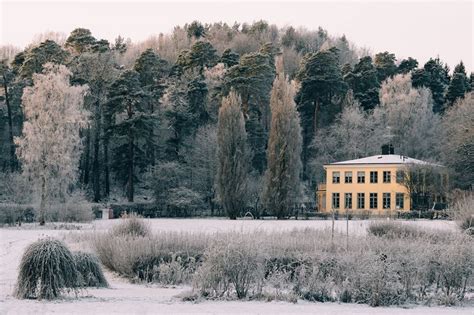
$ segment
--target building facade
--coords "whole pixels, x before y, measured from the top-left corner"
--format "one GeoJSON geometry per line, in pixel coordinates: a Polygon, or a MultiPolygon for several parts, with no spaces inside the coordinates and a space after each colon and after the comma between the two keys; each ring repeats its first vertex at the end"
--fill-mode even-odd
{"type": "Polygon", "coordinates": [[[405,174],[404,169],[411,164],[416,164],[429,165],[429,163],[399,155],[389,154],[384,154],[358,159],[338,162],[324,165],[326,176],[326,183],[318,185],[317,192],[317,203],[319,212],[331,212],[335,211],[340,212],[351,211],[349,212],[366,211],[375,214],[385,214],[397,211],[409,211],[411,208],[411,200],[409,191],[403,183],[405,174]]]}

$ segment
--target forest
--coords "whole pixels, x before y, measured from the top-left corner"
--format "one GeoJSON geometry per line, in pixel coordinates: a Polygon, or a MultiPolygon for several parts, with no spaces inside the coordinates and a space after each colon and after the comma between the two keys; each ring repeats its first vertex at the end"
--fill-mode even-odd
{"type": "Polygon", "coordinates": [[[442,164],[449,170],[453,190],[471,190],[474,182],[474,126],[473,73],[468,74],[462,60],[452,69],[435,55],[423,65],[413,58],[399,59],[391,52],[374,52],[357,46],[344,36],[331,36],[325,29],[310,30],[288,26],[281,28],[262,20],[249,24],[203,23],[196,21],[177,27],[169,34],[159,34],[139,43],[119,36],[112,42],[94,37],[93,30],[77,28],[68,35],[52,32],[37,35],[28,47],[22,50],[12,46],[0,46],[1,72],[0,111],[0,203],[39,206],[39,221],[53,220],[57,206],[63,209],[84,203],[135,204],[165,216],[222,215],[235,219],[250,211],[254,216],[269,215],[286,219],[294,207],[314,207],[316,185],[324,180],[323,167],[325,163],[380,154],[381,146],[390,142],[398,154],[442,164]]]}

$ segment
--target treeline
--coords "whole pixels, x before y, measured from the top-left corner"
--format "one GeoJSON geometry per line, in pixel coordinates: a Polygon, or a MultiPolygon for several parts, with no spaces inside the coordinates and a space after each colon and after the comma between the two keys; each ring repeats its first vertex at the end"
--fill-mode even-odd
{"type": "MultiPolygon", "coordinates": [[[[44,34],[23,51],[2,46],[1,81],[3,86],[0,107],[0,170],[11,179],[3,181],[2,198],[9,201],[21,185],[11,177],[28,168],[24,162],[32,159],[17,151],[28,132],[25,91],[37,92],[40,79],[36,74],[49,72],[42,81],[59,80],[64,88],[62,92],[56,87],[52,87],[64,102],[71,102],[87,111],[87,124],[82,125],[83,115],[75,116],[74,125],[78,134],[68,133],[76,144],[67,151],[77,155],[78,177],[58,184],[63,195],[82,190],[88,199],[95,202],[119,200],[125,196],[129,202],[153,200],[161,207],[178,211],[191,208],[206,208],[212,211],[221,205],[236,216],[248,205],[255,210],[270,207],[278,217],[284,217],[290,207],[313,199],[315,183],[322,178],[322,163],[379,153],[380,147],[389,137],[397,153],[428,160],[442,161],[453,170],[456,187],[468,189],[474,178],[474,144],[472,90],[473,74],[467,75],[462,61],[452,71],[438,58],[433,58],[421,67],[414,58],[397,60],[393,53],[383,52],[372,55],[349,42],[345,37],[332,37],[324,30],[310,31],[291,27],[279,28],[261,20],[250,25],[204,24],[196,22],[175,28],[171,34],[153,37],[139,44],[119,37],[112,43],[94,37],[90,30],[79,28],[66,37],[56,33],[44,34]],[[67,68],[52,66],[46,63],[63,65],[67,68]]],[[[48,106],[48,88],[43,91],[45,102],[30,97],[30,108],[42,107],[47,118],[54,106],[48,106]]],[[[61,164],[51,168],[51,177],[61,176],[61,164]]],[[[62,163],[74,168],[75,161],[65,156],[62,163]]],[[[72,124],[67,117],[62,117],[65,130],[72,124]]],[[[31,131],[30,143],[46,143],[36,139],[31,131]]]]}

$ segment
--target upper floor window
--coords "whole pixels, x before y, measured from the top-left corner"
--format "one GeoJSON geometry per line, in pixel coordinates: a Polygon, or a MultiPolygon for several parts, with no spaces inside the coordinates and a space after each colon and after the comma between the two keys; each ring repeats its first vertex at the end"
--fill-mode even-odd
{"type": "Polygon", "coordinates": [[[357,182],[360,183],[365,183],[365,171],[358,171],[357,174],[357,182]]]}
{"type": "Polygon", "coordinates": [[[377,183],[378,181],[378,172],[376,171],[371,171],[370,174],[370,183],[377,183]]]}
{"type": "Polygon", "coordinates": [[[345,173],[345,183],[352,183],[352,171],[348,171],[346,172],[345,173]]]}
{"type": "Polygon", "coordinates": [[[383,183],[390,183],[391,181],[391,171],[383,171],[383,183]]]}
{"type": "Polygon", "coordinates": [[[403,183],[404,179],[404,171],[402,170],[397,170],[396,175],[396,182],[399,183],[403,183]]]}
{"type": "Polygon", "coordinates": [[[332,183],[340,183],[340,172],[336,171],[338,172],[333,172],[332,175],[332,183]]]}

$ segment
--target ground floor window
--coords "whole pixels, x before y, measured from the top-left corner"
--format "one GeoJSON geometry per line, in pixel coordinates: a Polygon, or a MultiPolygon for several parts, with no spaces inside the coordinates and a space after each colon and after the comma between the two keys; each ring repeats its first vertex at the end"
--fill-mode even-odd
{"type": "Polygon", "coordinates": [[[383,209],[390,209],[391,201],[391,194],[389,193],[383,193],[383,209]]]}
{"type": "Polygon", "coordinates": [[[352,209],[352,193],[345,193],[345,209],[352,209]]]}
{"type": "Polygon", "coordinates": [[[335,209],[339,209],[340,205],[340,194],[338,193],[333,193],[332,196],[332,208],[335,209]]]}
{"type": "Polygon", "coordinates": [[[357,196],[357,205],[358,209],[364,209],[365,207],[365,193],[358,193],[357,196]]]}
{"type": "Polygon", "coordinates": [[[396,208],[399,209],[404,209],[404,194],[402,193],[396,193],[396,208]]]}
{"type": "Polygon", "coordinates": [[[369,205],[370,209],[377,209],[377,193],[370,193],[370,194],[369,198],[370,197],[369,201],[370,201],[369,205]]]}

